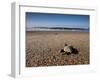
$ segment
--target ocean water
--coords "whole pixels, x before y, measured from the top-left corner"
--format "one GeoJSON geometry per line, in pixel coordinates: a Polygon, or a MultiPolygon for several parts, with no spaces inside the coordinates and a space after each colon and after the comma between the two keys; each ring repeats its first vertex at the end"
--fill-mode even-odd
{"type": "Polygon", "coordinates": [[[75,28],[77,29],[73,28],[63,29],[64,28],[61,29],[57,28],[53,29],[47,28],[26,28],[26,31],[76,31],[85,32],[89,32],[89,29],[85,29],[81,28],[83,29],[79,28],[75,28]]]}

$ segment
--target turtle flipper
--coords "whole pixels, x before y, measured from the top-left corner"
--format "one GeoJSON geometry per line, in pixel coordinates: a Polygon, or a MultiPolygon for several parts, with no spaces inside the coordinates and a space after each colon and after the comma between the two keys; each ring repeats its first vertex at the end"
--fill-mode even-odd
{"type": "Polygon", "coordinates": [[[77,49],[72,46],[70,46],[71,52],[71,53],[76,54],[78,54],[79,53],[78,49],[77,49]]]}
{"type": "Polygon", "coordinates": [[[65,51],[63,50],[62,48],[60,51],[61,53],[65,51]]]}

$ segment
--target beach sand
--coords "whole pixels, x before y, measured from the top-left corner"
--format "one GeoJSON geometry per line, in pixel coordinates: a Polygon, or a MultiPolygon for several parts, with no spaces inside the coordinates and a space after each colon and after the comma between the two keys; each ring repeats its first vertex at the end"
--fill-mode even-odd
{"type": "Polygon", "coordinates": [[[26,31],[26,67],[32,67],[49,66],[54,66],[71,65],[78,65],[89,64],[89,36],[89,32],[85,32],[71,31],[44,31],[45,32],[39,31],[41,32],[37,31],[26,31]],[[62,53],[60,51],[64,46],[66,42],[68,45],[72,45],[73,46],[79,50],[79,54],[75,54],[67,55],[68,54],[62,55],[62,53]]]}

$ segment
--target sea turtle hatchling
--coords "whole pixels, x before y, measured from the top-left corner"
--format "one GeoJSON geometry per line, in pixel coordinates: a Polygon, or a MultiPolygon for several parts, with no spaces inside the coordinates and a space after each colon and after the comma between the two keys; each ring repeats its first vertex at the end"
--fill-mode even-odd
{"type": "Polygon", "coordinates": [[[71,54],[72,50],[71,52],[70,45],[69,47],[66,43],[63,49],[62,48],[60,52],[63,52],[65,54],[69,54],[67,55],[71,54]]]}
{"type": "Polygon", "coordinates": [[[78,54],[79,52],[77,49],[70,45],[65,44],[64,48],[60,50],[62,51],[59,51],[64,53],[62,54],[68,54],[66,55],[73,54],[78,54]]]}
{"type": "Polygon", "coordinates": [[[66,43],[63,50],[65,51],[63,52],[71,53],[72,52],[70,48],[70,45],[69,47],[66,43]]]}

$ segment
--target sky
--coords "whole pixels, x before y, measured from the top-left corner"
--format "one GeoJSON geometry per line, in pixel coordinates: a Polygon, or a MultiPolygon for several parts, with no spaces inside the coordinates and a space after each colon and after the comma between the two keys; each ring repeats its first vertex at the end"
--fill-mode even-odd
{"type": "Polygon", "coordinates": [[[40,27],[47,26],[48,27],[52,26],[52,27],[56,26],[57,27],[63,27],[64,25],[64,27],[79,28],[89,28],[89,15],[81,15],[77,14],[79,15],[73,14],[64,14],[50,13],[38,13],[30,12],[26,12],[26,26],[27,28],[34,27],[38,27],[36,26],[40,27]]]}

